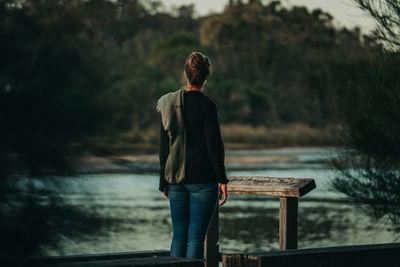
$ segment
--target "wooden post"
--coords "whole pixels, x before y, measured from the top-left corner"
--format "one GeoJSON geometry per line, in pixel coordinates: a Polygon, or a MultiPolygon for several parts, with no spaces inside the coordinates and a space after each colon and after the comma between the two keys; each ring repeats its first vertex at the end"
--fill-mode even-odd
{"type": "Polygon", "coordinates": [[[204,254],[205,261],[204,262],[204,266],[207,267],[218,267],[219,265],[219,206],[217,206],[212,218],[211,223],[209,228],[205,239],[204,254]]]}
{"type": "Polygon", "coordinates": [[[279,236],[280,250],[291,249],[297,249],[297,239],[298,217],[298,197],[280,197],[280,207],[279,236]]]}

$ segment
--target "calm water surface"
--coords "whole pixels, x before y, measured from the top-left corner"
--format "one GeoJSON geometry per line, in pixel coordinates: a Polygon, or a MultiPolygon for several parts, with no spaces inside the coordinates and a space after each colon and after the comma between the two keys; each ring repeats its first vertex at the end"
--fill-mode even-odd
{"type": "MultiPolygon", "coordinates": [[[[94,211],[109,221],[97,234],[77,237],[73,239],[64,237],[60,242],[61,250],[55,251],[49,248],[44,248],[48,255],[96,253],[142,250],[169,249],[172,231],[168,202],[158,190],[158,174],[155,172],[142,174],[85,174],[75,177],[59,179],[60,186],[53,188],[43,185],[66,198],[67,203],[89,211],[94,211]]],[[[395,242],[399,238],[388,230],[389,226],[383,221],[373,222],[342,195],[329,189],[329,182],[335,174],[324,162],[326,158],[338,153],[338,150],[331,150],[316,148],[309,149],[300,148],[252,151],[227,151],[227,155],[238,157],[263,157],[267,156],[292,157],[292,162],[280,161],[264,163],[227,163],[228,176],[242,175],[314,178],[318,187],[299,200],[299,227],[298,232],[299,248],[374,243],[395,242]]],[[[220,251],[241,251],[274,250],[279,248],[279,199],[275,197],[247,196],[232,195],[220,210],[220,251]]]]}

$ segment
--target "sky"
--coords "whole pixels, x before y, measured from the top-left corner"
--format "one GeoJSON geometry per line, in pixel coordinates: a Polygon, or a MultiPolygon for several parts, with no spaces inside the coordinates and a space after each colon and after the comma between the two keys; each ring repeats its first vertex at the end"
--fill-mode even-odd
{"type": "MultiPolygon", "coordinates": [[[[374,27],[374,21],[367,16],[360,8],[358,8],[354,0],[281,0],[283,6],[288,7],[301,5],[305,6],[310,10],[317,8],[319,8],[332,14],[334,18],[334,26],[341,27],[345,26],[349,28],[358,27],[362,30],[363,33],[369,33],[374,27]]],[[[195,9],[198,16],[204,15],[210,12],[221,12],[229,1],[227,0],[174,0],[161,0],[166,8],[170,9],[174,6],[179,6],[185,4],[195,4],[195,9]]],[[[264,4],[269,2],[264,0],[264,4]]],[[[248,0],[244,0],[245,3],[248,0]]]]}

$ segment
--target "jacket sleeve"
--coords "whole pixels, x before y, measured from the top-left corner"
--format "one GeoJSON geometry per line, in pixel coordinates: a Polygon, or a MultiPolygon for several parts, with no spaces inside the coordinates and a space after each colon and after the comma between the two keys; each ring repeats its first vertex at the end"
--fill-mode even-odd
{"type": "Polygon", "coordinates": [[[165,167],[168,156],[170,152],[169,149],[169,138],[168,134],[165,130],[162,123],[162,118],[160,121],[160,145],[159,156],[160,168],[159,173],[160,177],[159,182],[159,189],[161,192],[168,193],[168,183],[165,179],[165,167]]]}
{"type": "Polygon", "coordinates": [[[207,147],[208,155],[213,166],[214,171],[217,176],[219,183],[224,184],[229,182],[226,175],[224,163],[225,155],[224,150],[224,146],[220,131],[219,123],[218,122],[217,109],[215,103],[211,102],[209,106],[206,111],[204,121],[205,136],[207,147]]]}

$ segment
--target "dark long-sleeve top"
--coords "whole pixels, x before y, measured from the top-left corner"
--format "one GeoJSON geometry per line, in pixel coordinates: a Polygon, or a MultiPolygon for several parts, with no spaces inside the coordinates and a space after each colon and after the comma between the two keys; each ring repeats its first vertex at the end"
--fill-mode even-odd
{"type": "MultiPolygon", "coordinates": [[[[183,183],[191,184],[196,183],[205,183],[215,181],[224,184],[229,182],[226,175],[224,163],[225,154],[224,151],[224,146],[220,131],[217,114],[217,109],[215,103],[200,91],[184,91],[184,117],[186,128],[186,153],[185,176],[183,183]]],[[[167,132],[164,128],[160,118],[160,150],[159,154],[160,166],[160,175],[159,190],[166,193],[168,190],[168,183],[165,179],[165,166],[169,153],[169,137],[167,132]]]]}

